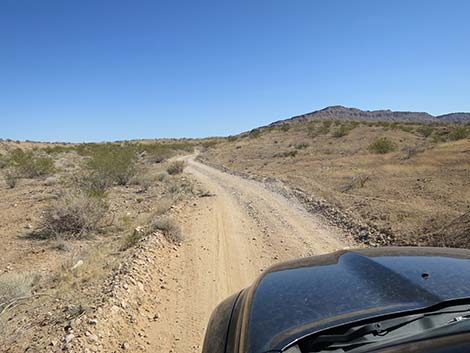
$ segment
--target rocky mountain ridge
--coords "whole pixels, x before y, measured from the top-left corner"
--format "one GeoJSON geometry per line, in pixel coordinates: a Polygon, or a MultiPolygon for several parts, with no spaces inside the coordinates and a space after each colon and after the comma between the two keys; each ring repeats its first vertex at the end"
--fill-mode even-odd
{"type": "Polygon", "coordinates": [[[425,112],[394,111],[390,110],[382,110],[366,111],[355,108],[351,108],[342,106],[331,106],[320,110],[292,117],[287,119],[274,122],[269,125],[278,125],[286,123],[301,122],[307,122],[315,120],[365,121],[368,122],[375,122],[379,121],[384,122],[415,123],[470,123],[470,113],[466,113],[462,112],[445,114],[446,115],[434,116],[425,112]]]}

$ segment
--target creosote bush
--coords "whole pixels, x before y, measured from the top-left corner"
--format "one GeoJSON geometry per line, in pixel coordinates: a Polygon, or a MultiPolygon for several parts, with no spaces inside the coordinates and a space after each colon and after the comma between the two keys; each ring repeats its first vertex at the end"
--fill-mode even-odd
{"type": "Polygon", "coordinates": [[[7,159],[7,163],[9,167],[15,170],[18,176],[26,178],[34,178],[46,176],[52,174],[55,170],[54,165],[54,161],[49,157],[40,155],[36,152],[30,151],[24,151],[18,148],[13,151],[7,159]]]}
{"type": "Polygon", "coordinates": [[[451,141],[455,141],[463,139],[470,137],[470,129],[467,129],[463,127],[455,127],[448,135],[448,139],[451,141]]]}
{"type": "Polygon", "coordinates": [[[134,148],[127,146],[123,146],[111,144],[105,144],[95,149],[90,158],[86,163],[87,168],[90,174],[90,178],[101,187],[98,189],[109,187],[116,184],[119,185],[126,185],[136,172],[136,152],[134,148]]]}
{"type": "Polygon", "coordinates": [[[430,137],[434,130],[432,126],[420,126],[416,131],[417,133],[424,137],[430,137]]]}
{"type": "Polygon", "coordinates": [[[397,147],[395,143],[385,137],[382,137],[377,139],[368,146],[368,150],[373,153],[381,154],[385,154],[396,150],[397,147]]]}
{"type": "Polygon", "coordinates": [[[98,231],[101,227],[104,218],[108,210],[108,204],[105,199],[90,196],[81,190],[65,190],[60,193],[58,198],[52,202],[50,206],[47,208],[43,219],[43,223],[37,235],[43,238],[73,238],[78,239],[83,238],[92,233],[98,231]]]}
{"type": "Polygon", "coordinates": [[[348,127],[344,125],[341,125],[340,127],[333,132],[332,136],[336,138],[340,138],[345,136],[349,133],[351,129],[348,127]]]}
{"type": "Polygon", "coordinates": [[[173,175],[180,174],[183,172],[186,165],[184,161],[173,161],[167,168],[167,170],[168,174],[173,175]]]}

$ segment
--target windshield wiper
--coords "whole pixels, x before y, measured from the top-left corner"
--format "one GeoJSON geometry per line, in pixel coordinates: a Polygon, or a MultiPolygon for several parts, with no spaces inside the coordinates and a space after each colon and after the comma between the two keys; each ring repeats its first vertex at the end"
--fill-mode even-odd
{"type": "Polygon", "coordinates": [[[312,337],[304,342],[302,352],[359,352],[358,348],[365,346],[388,343],[394,341],[411,340],[419,335],[434,335],[441,332],[435,329],[445,328],[461,323],[470,319],[470,307],[467,305],[460,305],[430,312],[416,314],[373,322],[362,325],[337,328],[316,336],[312,337]]]}

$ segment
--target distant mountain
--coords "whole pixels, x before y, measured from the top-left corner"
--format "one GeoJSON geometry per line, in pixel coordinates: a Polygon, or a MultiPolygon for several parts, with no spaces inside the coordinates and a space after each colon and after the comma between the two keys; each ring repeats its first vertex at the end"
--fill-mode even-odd
{"type": "Polygon", "coordinates": [[[324,109],[301,115],[295,116],[291,118],[274,122],[269,125],[276,125],[294,122],[307,122],[315,120],[329,120],[352,121],[360,121],[375,122],[379,121],[390,122],[419,122],[423,123],[454,122],[470,122],[470,113],[453,113],[440,116],[434,116],[425,112],[419,112],[397,111],[386,110],[364,111],[359,109],[340,106],[331,106],[324,109]]]}
{"type": "Polygon", "coordinates": [[[457,113],[453,113],[442,115],[436,117],[439,121],[443,122],[462,123],[470,123],[470,113],[459,112],[457,113]]]}

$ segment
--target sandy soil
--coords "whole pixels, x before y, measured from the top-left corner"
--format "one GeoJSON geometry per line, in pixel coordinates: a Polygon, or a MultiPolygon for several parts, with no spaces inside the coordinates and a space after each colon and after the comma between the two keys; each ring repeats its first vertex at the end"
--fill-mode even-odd
{"type": "Polygon", "coordinates": [[[193,175],[208,190],[208,195],[188,204],[181,212],[180,217],[186,239],[178,251],[158,261],[158,267],[165,270],[163,285],[155,289],[158,294],[155,298],[156,306],[164,311],[158,312],[158,319],[145,325],[142,336],[147,337],[147,352],[181,352],[200,351],[206,324],[213,309],[224,298],[248,285],[268,266],[279,261],[333,251],[353,245],[349,240],[335,230],[310,215],[297,203],[267,189],[260,183],[224,173],[195,161],[193,156],[183,158],[189,163],[186,171],[193,175]]]}

